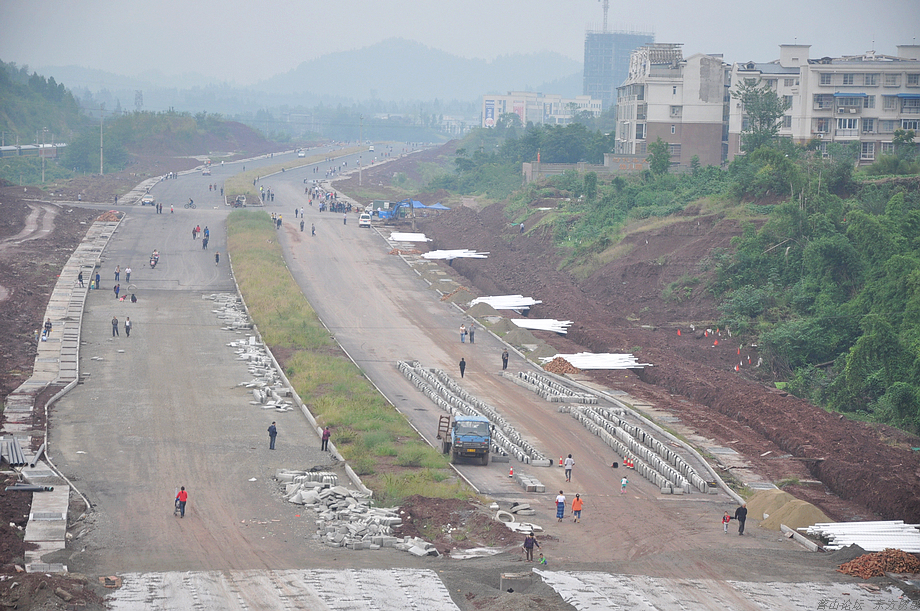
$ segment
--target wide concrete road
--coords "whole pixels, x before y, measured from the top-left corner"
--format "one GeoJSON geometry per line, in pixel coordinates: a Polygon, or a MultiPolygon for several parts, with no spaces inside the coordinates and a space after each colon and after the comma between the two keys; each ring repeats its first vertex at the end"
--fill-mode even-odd
{"type": "MultiPolygon", "coordinates": [[[[56,464],[95,505],[88,534],[77,543],[77,553],[63,561],[74,571],[103,574],[139,571],[336,567],[336,561],[319,557],[311,536],[316,530],[311,514],[303,515],[300,507],[280,501],[277,487],[269,480],[277,468],[303,468],[326,463],[328,455],[318,451],[319,441],[298,410],[281,414],[248,404],[251,396],[236,385],[252,378],[227,343],[245,336],[222,330],[207,294],[236,292],[225,256],[215,265],[214,252],[225,252],[225,208],[168,211],[158,216],[151,207],[131,207],[102,257],[102,288],[88,296],[81,337],[81,371],[87,378],[53,407],[50,453],[56,464]],[[183,520],[172,516],[176,488],[185,485],[189,493],[188,513],[183,520]],[[139,302],[116,301],[113,291],[115,265],[121,265],[121,294],[136,294],[139,302]],[[194,225],[209,226],[212,240],[207,251],[190,234],[194,225]],[[279,432],[277,451],[269,451],[266,428],[277,419],[279,432]],[[151,270],[148,256],[155,247],[160,251],[159,265],[151,270]],[[125,336],[124,323],[129,316],[134,326],[130,338],[125,336]],[[112,317],[119,320],[119,335],[113,338],[112,317]],[[129,282],[124,268],[133,268],[129,282]]],[[[193,195],[202,177],[196,174],[163,183],[193,195]]],[[[400,559],[411,566],[410,556],[401,553],[400,559]]]]}

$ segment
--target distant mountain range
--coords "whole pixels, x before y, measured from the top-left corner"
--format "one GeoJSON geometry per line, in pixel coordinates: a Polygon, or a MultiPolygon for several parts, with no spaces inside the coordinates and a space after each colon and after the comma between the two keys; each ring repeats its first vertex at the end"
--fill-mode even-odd
{"type": "Polygon", "coordinates": [[[301,64],[291,71],[272,77],[256,86],[261,91],[280,93],[329,93],[356,100],[406,101],[411,100],[475,100],[487,93],[502,93],[514,90],[530,90],[574,96],[581,93],[582,64],[557,53],[547,52],[501,56],[492,61],[462,58],[409,40],[392,38],[362,49],[332,53],[301,64]],[[548,91],[543,88],[548,83],[567,87],[568,91],[548,91]]]}
{"type": "Polygon", "coordinates": [[[582,93],[582,64],[557,53],[547,52],[501,56],[491,61],[463,58],[411,41],[393,38],[358,50],[331,53],[301,64],[293,70],[273,76],[251,87],[237,87],[191,73],[171,77],[155,71],[129,76],[75,66],[37,68],[40,73],[53,77],[71,90],[86,89],[95,94],[104,89],[128,111],[134,107],[135,91],[143,91],[145,107],[172,108],[182,111],[239,112],[257,102],[261,107],[287,105],[311,106],[320,103],[427,101],[433,100],[475,102],[484,94],[526,90],[575,96],[582,93]]]}

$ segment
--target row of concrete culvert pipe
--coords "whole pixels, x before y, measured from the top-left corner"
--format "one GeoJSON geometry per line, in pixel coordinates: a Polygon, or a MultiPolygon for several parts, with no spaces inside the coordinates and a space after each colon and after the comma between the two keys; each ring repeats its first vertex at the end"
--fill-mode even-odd
{"type": "Polygon", "coordinates": [[[531,372],[524,371],[513,373],[505,371],[501,375],[518,385],[530,390],[548,402],[586,404],[597,404],[598,400],[594,394],[576,392],[544,376],[531,372]]]}
{"type": "Polygon", "coordinates": [[[588,430],[597,435],[620,455],[634,457],[635,471],[660,488],[663,493],[689,494],[694,488],[705,494],[709,492],[709,484],[678,454],[640,427],[628,423],[623,417],[625,413],[623,410],[598,407],[562,406],[560,412],[570,412],[572,416],[580,421],[588,430]]]}
{"type": "Polygon", "coordinates": [[[514,457],[521,462],[535,466],[549,466],[553,463],[529,443],[492,407],[461,388],[449,375],[437,368],[424,368],[417,362],[398,361],[397,368],[435,404],[452,415],[479,416],[487,418],[494,427],[492,438],[493,451],[501,452],[514,457]]]}

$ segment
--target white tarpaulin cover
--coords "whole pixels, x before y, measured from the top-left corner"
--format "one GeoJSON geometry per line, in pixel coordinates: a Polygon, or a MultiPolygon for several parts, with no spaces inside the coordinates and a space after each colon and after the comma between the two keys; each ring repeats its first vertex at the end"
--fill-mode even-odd
{"type": "Polygon", "coordinates": [[[598,370],[611,369],[625,369],[642,368],[648,366],[653,366],[649,363],[639,363],[634,355],[621,353],[592,353],[585,352],[574,354],[559,354],[549,357],[544,357],[540,359],[544,364],[551,361],[556,358],[562,358],[578,369],[594,369],[598,370]]]}

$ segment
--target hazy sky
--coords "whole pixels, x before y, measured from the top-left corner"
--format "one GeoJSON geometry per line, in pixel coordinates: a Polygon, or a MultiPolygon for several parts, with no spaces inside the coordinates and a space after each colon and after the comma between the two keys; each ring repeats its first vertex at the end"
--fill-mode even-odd
{"type": "MultiPolygon", "coordinates": [[[[600,29],[603,15],[601,0],[157,0],[84,0],[76,2],[57,0],[0,0],[0,60],[33,66],[78,65],[132,76],[154,68],[168,75],[196,72],[206,77],[245,85],[294,68],[300,63],[330,52],[360,48],[391,37],[411,39],[460,56],[490,59],[503,54],[552,50],[582,62],[585,29],[600,29]]],[[[722,53],[727,61],[776,60],[780,43],[812,44],[811,57],[857,54],[871,49],[893,55],[897,44],[920,44],[920,0],[801,0],[797,2],[768,0],[650,0],[611,0],[607,28],[652,31],[658,42],[683,42],[685,57],[697,52],[722,53]]]]}

